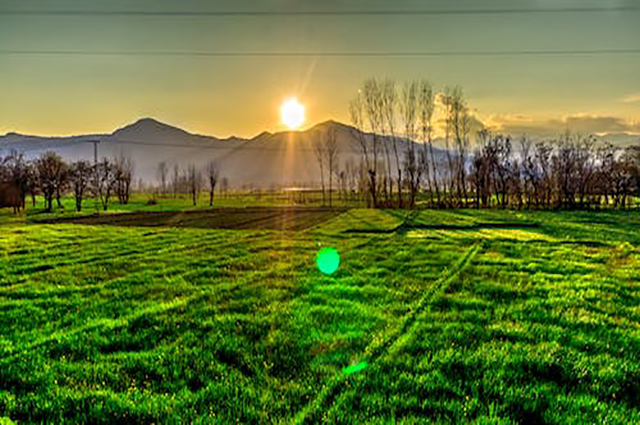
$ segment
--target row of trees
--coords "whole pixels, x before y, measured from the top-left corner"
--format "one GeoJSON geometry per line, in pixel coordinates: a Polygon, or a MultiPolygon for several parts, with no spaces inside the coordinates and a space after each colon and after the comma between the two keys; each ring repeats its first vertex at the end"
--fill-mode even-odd
{"type": "Polygon", "coordinates": [[[76,210],[81,211],[83,199],[91,192],[99,199],[103,209],[107,211],[111,198],[115,195],[121,204],[127,204],[129,200],[134,169],[133,161],[123,155],[112,159],[103,158],[97,165],[83,160],[67,163],[60,156],[53,152],[47,152],[33,160],[27,160],[21,153],[13,152],[5,157],[0,157],[0,180],[3,184],[3,192],[16,194],[9,204],[17,211],[25,207],[27,197],[31,197],[32,203],[35,207],[37,195],[42,194],[46,211],[52,211],[54,199],[62,209],[61,197],[67,192],[71,192],[75,199],[76,210]]]}
{"type": "Polygon", "coordinates": [[[332,204],[333,180],[334,175],[339,176],[339,153],[336,128],[330,127],[319,133],[313,146],[313,150],[319,167],[321,178],[322,200],[323,206],[326,202],[326,193],[328,192],[328,203],[330,207],[332,204]],[[325,185],[325,180],[328,180],[328,191],[325,185]]]}
{"type": "Polygon", "coordinates": [[[350,104],[350,116],[355,129],[354,135],[358,143],[368,178],[369,202],[375,207],[382,206],[413,207],[422,185],[441,202],[441,193],[456,193],[461,198],[466,196],[466,173],[465,160],[469,143],[470,117],[462,92],[459,88],[446,89],[440,100],[444,110],[446,127],[445,143],[448,177],[446,181],[435,157],[433,142],[434,131],[433,122],[436,104],[434,91],[430,83],[424,80],[412,82],[400,87],[392,80],[381,80],[371,79],[366,81],[356,97],[350,104]]]}
{"type": "Polygon", "coordinates": [[[640,185],[640,149],[636,148],[621,150],[610,144],[599,145],[592,136],[583,136],[566,133],[553,142],[534,142],[523,136],[518,142],[518,152],[514,153],[514,144],[510,137],[495,135],[483,129],[478,136],[478,146],[472,155],[469,178],[474,195],[475,207],[488,207],[493,199],[499,207],[556,208],[592,208],[603,204],[624,207],[630,202],[633,195],[638,196],[640,185]]]}
{"type": "MultiPolygon", "coordinates": [[[[5,157],[0,157],[0,207],[11,206],[17,212],[25,207],[26,199],[30,197],[34,207],[38,194],[43,196],[45,211],[52,211],[55,202],[62,209],[61,197],[68,193],[73,195],[77,212],[82,210],[83,200],[90,196],[98,199],[102,208],[106,211],[112,199],[116,197],[121,205],[129,202],[134,174],[134,165],[131,159],[123,155],[111,159],[105,158],[95,164],[85,160],[66,162],[55,152],[47,152],[32,160],[27,160],[22,153],[13,152],[5,157]]],[[[228,179],[224,178],[220,179],[220,168],[217,162],[209,161],[203,170],[197,169],[195,165],[190,165],[185,169],[181,169],[177,164],[173,168],[173,176],[169,179],[169,168],[166,162],[161,162],[158,167],[161,194],[167,194],[170,188],[174,194],[189,194],[195,206],[202,190],[207,189],[209,193],[209,205],[213,205],[215,190],[219,183],[226,192],[228,188],[228,179]]]]}
{"type": "Polygon", "coordinates": [[[214,160],[209,160],[203,170],[198,169],[195,165],[191,164],[185,169],[181,169],[177,163],[173,165],[171,177],[170,174],[170,168],[166,161],[159,162],[157,169],[157,177],[160,185],[159,190],[162,195],[166,195],[171,191],[174,196],[184,193],[188,193],[192,199],[193,205],[197,205],[197,200],[201,191],[206,188],[209,195],[209,205],[213,206],[216,187],[219,182],[224,192],[228,191],[229,183],[226,177],[220,178],[220,166],[218,162],[214,160]]]}
{"type": "MultiPolygon", "coordinates": [[[[459,87],[447,88],[437,96],[429,82],[421,80],[399,86],[392,80],[371,79],[366,81],[350,104],[350,114],[361,157],[360,163],[334,172],[339,178],[340,185],[356,186],[365,193],[368,204],[374,207],[414,207],[419,193],[427,193],[430,205],[436,207],[487,207],[491,205],[545,208],[585,208],[603,204],[624,207],[640,189],[639,173],[640,160],[638,148],[620,149],[608,144],[599,146],[593,137],[566,134],[553,141],[539,142],[523,137],[515,147],[511,137],[492,133],[485,129],[472,130],[473,119],[462,91],[459,87]],[[443,125],[442,150],[434,148],[434,124],[436,114],[443,125]],[[475,146],[470,145],[471,134],[477,134],[475,146]]],[[[320,147],[326,145],[330,137],[316,143],[320,147]]]]}

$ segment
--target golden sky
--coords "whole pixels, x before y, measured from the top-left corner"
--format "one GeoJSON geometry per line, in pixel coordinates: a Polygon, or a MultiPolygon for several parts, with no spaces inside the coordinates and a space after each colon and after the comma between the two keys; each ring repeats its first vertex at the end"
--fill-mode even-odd
{"type": "MultiPolygon", "coordinates": [[[[285,98],[295,96],[305,105],[308,125],[329,119],[348,122],[348,103],[367,77],[389,77],[401,82],[419,78],[430,79],[438,90],[447,85],[462,85],[478,118],[498,128],[525,130],[573,126],[595,132],[640,131],[640,54],[581,55],[425,57],[225,57],[122,55],[100,54],[106,52],[172,51],[177,52],[209,51],[242,52],[492,51],[637,49],[640,38],[640,11],[615,10],[595,13],[584,12],[415,16],[153,16],[93,14],[69,15],[51,13],[38,15],[0,14],[0,134],[12,131],[29,134],[56,135],[110,132],[141,117],[153,117],[192,131],[221,137],[233,135],[249,137],[266,130],[282,130],[278,109],[285,98]],[[36,54],[32,52],[72,51],[81,53],[36,54]]],[[[355,1],[232,0],[171,2],[160,0],[117,1],[35,0],[28,3],[29,11],[80,10],[90,12],[119,11],[201,11],[382,10],[467,10],[480,8],[478,1],[355,1]]],[[[482,9],[519,8],[571,8],[577,6],[617,7],[638,6],[634,1],[525,1],[483,0],[482,9]]],[[[0,10],[26,10],[24,1],[4,0],[0,10]]]]}

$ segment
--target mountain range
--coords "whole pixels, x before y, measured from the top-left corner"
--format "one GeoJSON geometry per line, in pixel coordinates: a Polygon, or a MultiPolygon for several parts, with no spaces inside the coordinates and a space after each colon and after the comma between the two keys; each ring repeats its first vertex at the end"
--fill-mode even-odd
{"type": "MultiPolygon", "coordinates": [[[[171,175],[176,164],[182,170],[192,164],[203,170],[209,160],[214,160],[220,165],[220,175],[228,178],[232,187],[254,187],[261,188],[315,185],[320,179],[320,172],[313,149],[314,143],[330,128],[335,129],[341,165],[350,158],[359,159],[360,153],[354,128],[335,121],[323,122],[303,131],[264,132],[250,139],[235,137],[223,139],[210,136],[194,134],[151,118],[144,118],[108,134],[95,134],[66,137],[41,137],[11,133],[0,137],[0,155],[6,155],[12,150],[24,153],[27,158],[34,158],[46,151],[54,151],[69,161],[84,159],[93,161],[94,149],[93,140],[98,140],[98,157],[112,158],[121,154],[132,158],[135,168],[135,178],[154,183],[158,181],[158,164],[163,161],[167,163],[171,175]]],[[[437,150],[436,154],[439,158],[443,151],[437,150]]]]}
{"type": "MultiPolygon", "coordinates": [[[[341,165],[350,159],[359,160],[361,156],[357,140],[358,130],[340,122],[326,121],[303,131],[264,132],[252,138],[231,137],[222,139],[210,136],[194,134],[177,127],[163,123],[151,118],[144,118],[108,134],[94,134],[65,137],[43,137],[9,133],[0,137],[0,156],[15,150],[23,153],[28,158],[34,158],[47,151],[55,151],[68,161],[83,159],[92,161],[94,157],[94,140],[98,140],[98,156],[110,158],[121,155],[130,156],[135,166],[135,178],[148,183],[156,183],[158,179],[158,164],[166,161],[172,175],[174,165],[183,170],[192,164],[203,170],[211,159],[219,164],[221,177],[227,177],[232,187],[252,187],[261,188],[316,185],[320,180],[320,172],[313,149],[314,145],[328,129],[333,129],[336,134],[341,165]]],[[[637,138],[626,135],[622,138],[615,134],[601,137],[621,146],[637,144],[637,138]]],[[[443,160],[446,151],[442,147],[434,149],[437,161],[443,160]]],[[[442,146],[439,140],[434,144],[442,146]]]]}

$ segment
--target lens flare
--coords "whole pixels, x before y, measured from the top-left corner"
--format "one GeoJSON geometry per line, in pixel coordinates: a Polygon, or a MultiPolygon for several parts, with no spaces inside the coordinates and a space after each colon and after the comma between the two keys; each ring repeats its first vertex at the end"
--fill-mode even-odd
{"type": "Polygon", "coordinates": [[[348,375],[359,372],[367,368],[368,364],[368,362],[366,361],[362,361],[362,362],[343,368],[342,372],[347,375],[348,375]]]}
{"type": "Polygon", "coordinates": [[[338,268],[340,264],[340,257],[336,249],[332,248],[323,248],[318,252],[316,260],[317,265],[320,271],[325,274],[330,275],[334,273],[338,268]]]}

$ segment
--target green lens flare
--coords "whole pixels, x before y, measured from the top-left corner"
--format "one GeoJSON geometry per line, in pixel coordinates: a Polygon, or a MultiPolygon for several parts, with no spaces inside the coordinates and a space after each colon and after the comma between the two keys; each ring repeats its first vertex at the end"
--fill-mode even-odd
{"type": "Polygon", "coordinates": [[[349,375],[363,370],[367,368],[369,362],[363,361],[362,362],[355,364],[345,368],[341,371],[345,374],[349,375]]]}
{"type": "Polygon", "coordinates": [[[336,249],[332,248],[322,248],[318,253],[316,261],[319,269],[322,273],[329,275],[334,273],[338,269],[340,262],[340,257],[336,249]]]}

